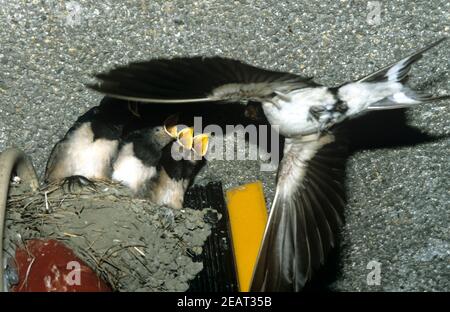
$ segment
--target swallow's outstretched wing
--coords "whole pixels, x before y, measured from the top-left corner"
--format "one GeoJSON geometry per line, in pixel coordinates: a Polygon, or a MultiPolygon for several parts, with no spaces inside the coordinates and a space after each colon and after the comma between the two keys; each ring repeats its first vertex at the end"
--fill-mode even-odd
{"type": "Polygon", "coordinates": [[[218,57],[184,57],[186,58],[158,59],[143,62],[137,62],[113,69],[106,73],[96,75],[100,82],[89,87],[112,97],[141,102],[174,103],[219,101],[236,102],[248,100],[260,101],[271,98],[278,93],[283,93],[302,88],[315,85],[310,79],[293,74],[267,70],[252,66],[240,61],[218,57]]]}
{"type": "Polygon", "coordinates": [[[310,280],[313,273],[324,263],[329,252],[336,244],[337,233],[343,222],[343,212],[345,201],[343,181],[346,151],[344,142],[337,141],[337,137],[332,134],[324,134],[320,138],[306,142],[300,139],[286,139],[284,155],[278,170],[276,193],[269,217],[253,277],[251,291],[298,291],[302,289],[306,282],[310,280]]]}

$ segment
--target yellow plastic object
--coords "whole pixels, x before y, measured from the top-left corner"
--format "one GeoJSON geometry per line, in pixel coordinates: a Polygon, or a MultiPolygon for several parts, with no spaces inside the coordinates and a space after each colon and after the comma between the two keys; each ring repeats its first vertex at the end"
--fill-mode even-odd
{"type": "Polygon", "coordinates": [[[230,221],[233,245],[237,270],[240,291],[247,292],[249,289],[254,267],[264,232],[268,216],[263,191],[262,183],[258,181],[256,182],[247,184],[227,191],[226,195],[230,221]]]}

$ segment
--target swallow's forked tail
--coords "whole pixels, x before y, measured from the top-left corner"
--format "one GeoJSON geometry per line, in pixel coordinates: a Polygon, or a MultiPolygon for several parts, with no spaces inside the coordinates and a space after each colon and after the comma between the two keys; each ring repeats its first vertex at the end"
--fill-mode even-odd
{"type": "Polygon", "coordinates": [[[402,84],[402,88],[397,92],[390,96],[370,105],[367,109],[370,110],[381,110],[402,108],[425,102],[449,98],[450,95],[433,96],[417,91],[411,89],[403,84],[404,83],[408,75],[413,64],[422,58],[423,53],[434,47],[448,38],[444,37],[437,41],[396,62],[381,69],[359,80],[358,82],[398,82],[402,84]]]}

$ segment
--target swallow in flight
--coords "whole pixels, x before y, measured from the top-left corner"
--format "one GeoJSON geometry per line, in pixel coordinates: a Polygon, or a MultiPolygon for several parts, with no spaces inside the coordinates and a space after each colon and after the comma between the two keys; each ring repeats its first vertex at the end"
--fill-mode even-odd
{"type": "Polygon", "coordinates": [[[237,102],[244,103],[259,102],[267,119],[285,139],[283,157],[278,167],[276,191],[253,275],[251,291],[300,291],[325,262],[330,251],[336,244],[337,234],[342,224],[345,201],[343,181],[344,172],[345,150],[337,130],[343,121],[374,111],[413,107],[421,103],[448,98],[448,96],[432,96],[412,89],[405,84],[412,65],[422,58],[423,53],[442,42],[443,38],[395,62],[359,79],[331,87],[318,84],[311,79],[296,74],[262,69],[236,60],[219,57],[182,57],[131,63],[98,75],[99,83],[90,85],[91,88],[112,97],[146,103],[191,103],[208,102],[212,103],[237,102]]]}

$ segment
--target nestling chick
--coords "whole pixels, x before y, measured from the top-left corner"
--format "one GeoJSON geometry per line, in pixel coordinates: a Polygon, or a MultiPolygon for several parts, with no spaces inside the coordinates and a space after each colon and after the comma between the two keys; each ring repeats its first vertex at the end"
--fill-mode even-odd
{"type": "Polygon", "coordinates": [[[69,189],[73,183],[83,184],[90,183],[89,179],[95,180],[110,179],[111,175],[112,161],[117,155],[120,140],[124,126],[135,118],[126,102],[119,100],[105,97],[98,106],[91,109],[79,118],[60,141],[54,146],[46,166],[44,181],[47,183],[63,181],[69,183],[69,189]]]}
{"type": "Polygon", "coordinates": [[[149,188],[149,196],[152,201],[157,204],[179,209],[183,207],[183,203],[185,192],[192,182],[195,176],[205,163],[204,157],[208,148],[209,136],[206,134],[201,134],[193,137],[193,128],[184,128],[178,135],[178,139],[164,148],[160,163],[161,165],[159,175],[151,184],[149,188]]]}
{"type": "Polygon", "coordinates": [[[176,116],[171,116],[165,121],[163,126],[155,126],[136,130],[127,135],[121,143],[117,157],[113,164],[113,168],[112,179],[121,183],[127,186],[139,197],[145,197],[147,193],[147,189],[149,182],[157,176],[158,172],[158,168],[164,147],[176,138],[176,116]]]}

